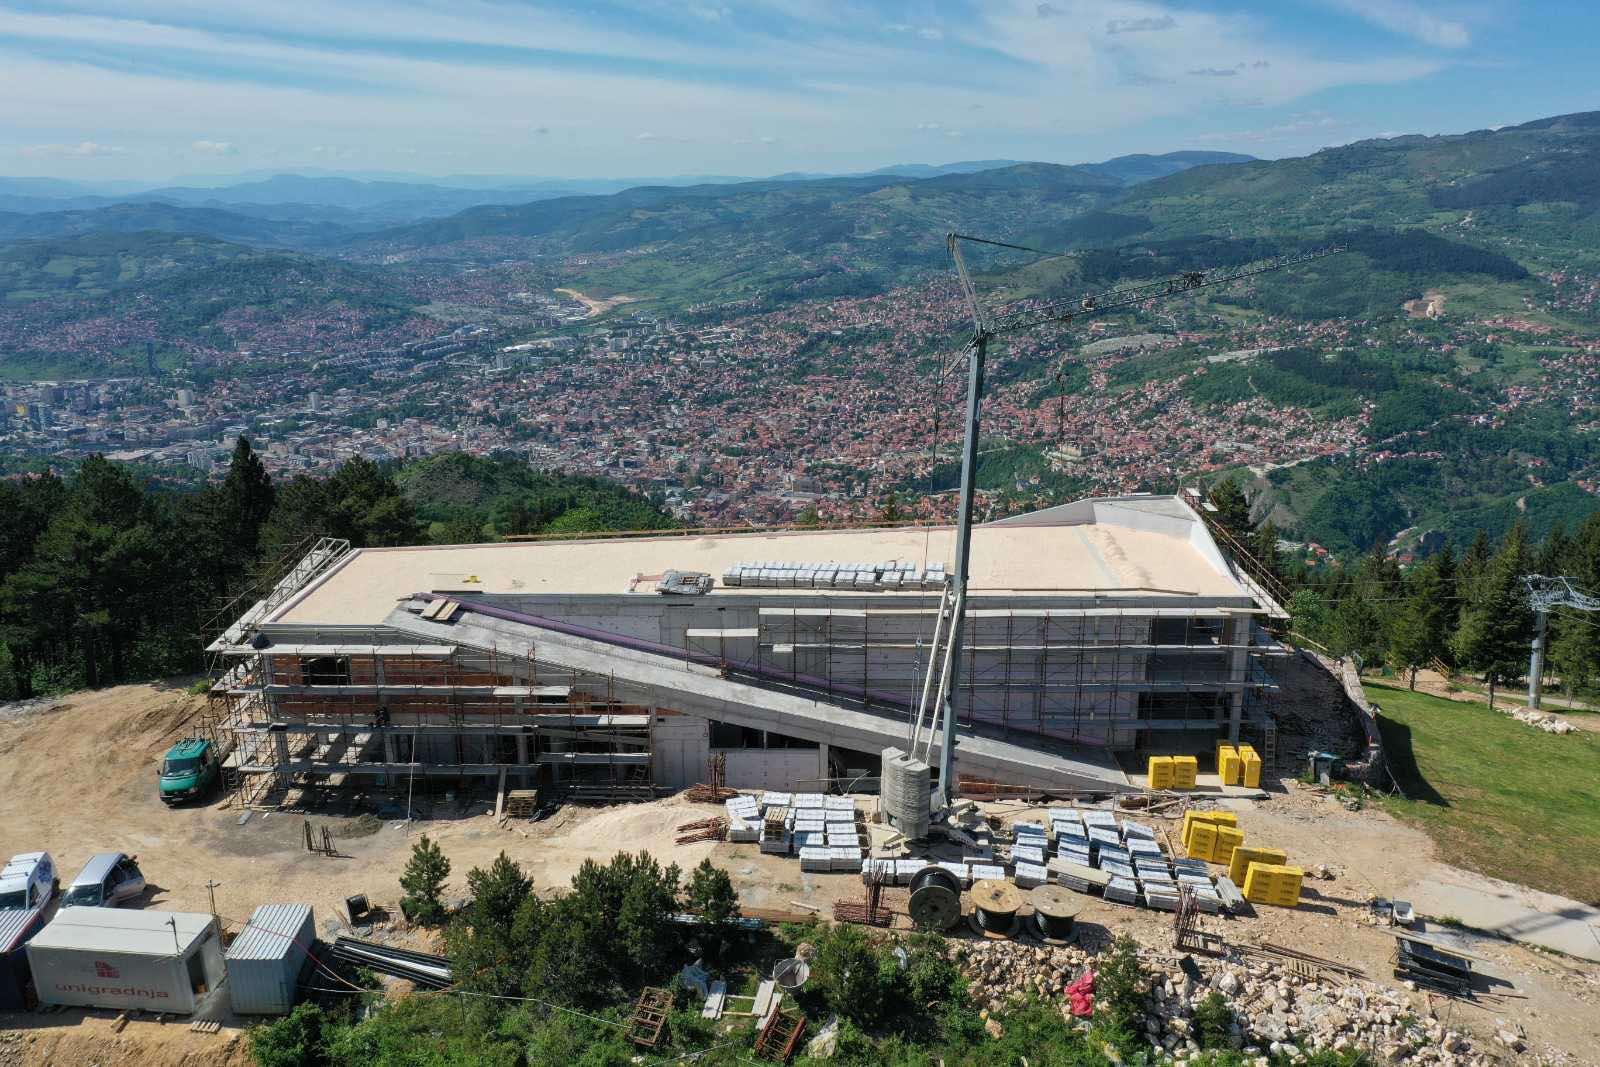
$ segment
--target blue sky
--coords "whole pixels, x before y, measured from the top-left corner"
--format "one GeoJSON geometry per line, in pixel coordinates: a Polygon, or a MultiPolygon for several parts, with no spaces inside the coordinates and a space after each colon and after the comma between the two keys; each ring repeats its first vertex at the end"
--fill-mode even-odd
{"type": "Polygon", "coordinates": [[[1600,3],[1497,0],[1286,0],[1259,3],[1041,0],[903,3],[844,0],[606,0],[577,4],[433,0],[73,0],[0,3],[0,174],[162,181],[174,176],[296,169],[605,177],[860,170],[892,163],[1017,158],[1081,163],[1127,152],[1207,148],[1283,157],[1379,134],[1455,132],[1600,107],[1600,3]]]}

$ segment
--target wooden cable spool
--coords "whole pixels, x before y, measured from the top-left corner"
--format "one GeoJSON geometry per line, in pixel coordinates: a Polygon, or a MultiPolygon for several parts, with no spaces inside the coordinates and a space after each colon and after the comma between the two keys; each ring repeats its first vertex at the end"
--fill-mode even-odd
{"type": "Polygon", "coordinates": [[[1019,924],[1018,912],[1023,904],[1022,893],[1011,882],[994,879],[977,881],[972,887],[971,894],[974,905],[971,921],[978,932],[988,938],[1008,938],[1014,934],[1019,924]]]}
{"type": "Polygon", "coordinates": [[[1075,919],[1079,906],[1073,894],[1063,886],[1056,884],[1044,884],[1033,889],[1030,895],[1030,901],[1034,909],[1032,926],[1035,933],[1042,939],[1051,944],[1065,943],[1073,934],[1075,919]]]}

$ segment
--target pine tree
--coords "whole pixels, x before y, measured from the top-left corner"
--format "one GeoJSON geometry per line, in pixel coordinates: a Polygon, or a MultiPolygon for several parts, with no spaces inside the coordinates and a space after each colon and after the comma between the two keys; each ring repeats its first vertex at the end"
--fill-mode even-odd
{"type": "MultiPolygon", "coordinates": [[[[1587,690],[1600,676],[1600,615],[1558,612],[1550,614],[1549,660],[1569,697],[1577,690],[1587,690]]],[[[1571,542],[1562,570],[1571,577],[1579,591],[1600,596],[1600,511],[1590,515],[1579,528],[1571,542]]]]}
{"type": "Polygon", "coordinates": [[[1519,523],[1513,527],[1499,551],[1485,563],[1471,585],[1453,646],[1459,661],[1463,666],[1482,675],[1488,684],[1491,708],[1497,684],[1521,677],[1525,672],[1532,625],[1532,617],[1522,579],[1528,573],[1530,561],[1524,528],[1519,523]]]}
{"type": "Polygon", "coordinates": [[[413,847],[412,855],[400,879],[400,884],[405,893],[402,899],[402,909],[412,920],[425,925],[435,924],[444,917],[443,892],[452,866],[438,845],[423,835],[413,847]]]}
{"type": "Polygon", "coordinates": [[[1446,650],[1451,630],[1451,602],[1447,600],[1446,586],[1441,571],[1448,564],[1436,555],[1414,570],[1406,581],[1405,598],[1391,616],[1389,630],[1390,653],[1396,664],[1407,671],[1409,687],[1414,690],[1418,668],[1431,662],[1446,650]]]}
{"type": "Polygon", "coordinates": [[[0,701],[9,701],[17,699],[20,695],[20,688],[13,657],[9,647],[4,642],[0,642],[0,701]]]}
{"type": "Polygon", "coordinates": [[[241,435],[235,445],[228,472],[222,484],[222,491],[226,517],[234,527],[241,554],[253,554],[258,546],[261,528],[270,516],[276,497],[275,489],[269,475],[260,459],[254,452],[249,439],[241,435]]]}
{"type": "Polygon", "coordinates": [[[707,857],[692,871],[685,893],[687,909],[702,917],[702,941],[710,960],[720,960],[733,930],[731,920],[739,914],[738,897],[727,872],[713,865],[707,857]]]}
{"type": "Polygon", "coordinates": [[[1210,487],[1207,492],[1207,500],[1216,509],[1213,516],[1219,524],[1237,539],[1243,541],[1248,539],[1251,533],[1250,504],[1244,492],[1231,475],[1210,487]]]}

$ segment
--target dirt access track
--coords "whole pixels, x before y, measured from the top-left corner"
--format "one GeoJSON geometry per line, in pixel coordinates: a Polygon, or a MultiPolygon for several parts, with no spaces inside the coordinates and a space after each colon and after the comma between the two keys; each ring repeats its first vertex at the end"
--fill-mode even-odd
{"type": "MultiPolygon", "coordinates": [[[[652,803],[565,808],[541,823],[498,825],[485,801],[436,807],[425,821],[300,812],[255,812],[241,825],[241,811],[217,798],[204,805],[167,809],[156,796],[156,762],[201,703],[178,687],[140,685],[72,695],[55,708],[0,719],[0,852],[48,850],[67,879],[95,851],[116,850],[137,854],[151,887],[136,907],[208,911],[206,881],[216,881],[217,912],[236,929],[260,903],[311,902],[324,937],[343,927],[343,898],[357,892],[394,910],[410,845],[422,832],[439,841],[453,868],[447,895],[464,892],[466,872],[505,850],[545,892],[563,888],[584,859],[606,860],[619,849],[647,851],[686,870],[709,856],[730,872],[746,906],[798,911],[796,901],[829,915],[834,900],[861,898],[861,882],[848,874],[804,874],[793,859],[761,855],[753,845],[675,844],[677,825],[721,810],[674,797],[652,803]],[[316,828],[328,826],[342,855],[332,858],[304,851],[303,821],[307,814],[316,828]]],[[[1326,863],[1334,879],[1309,881],[1305,903],[1293,911],[1263,908],[1255,919],[1206,919],[1207,927],[1233,941],[1271,941],[1361,966],[1374,979],[1387,981],[1391,937],[1368,919],[1367,900],[1426,882],[1479,878],[1438,862],[1425,835],[1371,809],[1349,813],[1332,799],[1290,785],[1264,802],[1233,801],[1252,844],[1283,847],[1307,870],[1326,863]]],[[[1530,1050],[1552,1063],[1600,1064],[1600,966],[1489,937],[1467,937],[1471,951],[1515,986],[1516,997],[1476,1004],[1414,998],[1419,1013],[1434,1010],[1453,1027],[1478,1033],[1490,1049],[1498,1019],[1525,1028],[1530,1050]]],[[[247,1063],[242,1020],[228,1016],[219,1035],[191,1033],[185,1019],[136,1018],[115,1032],[113,1012],[69,1010],[54,1013],[0,1015],[0,1063],[140,1062],[149,1067],[247,1063]]],[[[1162,948],[1170,945],[1171,916],[1084,898],[1081,920],[1162,948]]],[[[1039,815],[1015,804],[985,806],[1006,820],[1039,815]]],[[[886,895],[891,906],[904,909],[903,889],[886,895]]]]}

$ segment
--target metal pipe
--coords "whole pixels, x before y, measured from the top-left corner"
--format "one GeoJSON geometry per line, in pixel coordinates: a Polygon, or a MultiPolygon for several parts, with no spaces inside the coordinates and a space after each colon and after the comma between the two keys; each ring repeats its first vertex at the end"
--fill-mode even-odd
{"type": "Polygon", "coordinates": [[[1532,641],[1530,658],[1527,705],[1530,710],[1538,710],[1540,706],[1545,647],[1548,624],[1548,610],[1538,609],[1535,612],[1535,627],[1532,641]]]}
{"type": "Polygon", "coordinates": [[[944,589],[940,590],[940,610],[936,618],[936,624],[930,649],[928,669],[924,679],[913,730],[907,752],[914,758],[921,731],[924,715],[930,704],[930,696],[934,682],[933,664],[938,652],[949,600],[944,589]]]}

